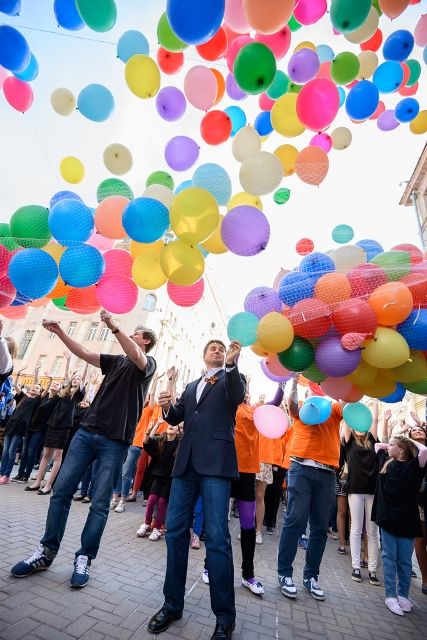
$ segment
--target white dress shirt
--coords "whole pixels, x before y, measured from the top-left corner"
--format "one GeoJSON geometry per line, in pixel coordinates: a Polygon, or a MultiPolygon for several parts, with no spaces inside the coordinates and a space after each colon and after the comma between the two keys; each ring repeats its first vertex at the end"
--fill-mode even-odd
{"type": "Polygon", "coordinates": [[[202,377],[197,386],[196,393],[196,402],[198,403],[200,399],[204,389],[207,383],[205,380],[205,377],[210,377],[216,374],[223,369],[220,367],[218,368],[213,368],[208,370],[202,377]]]}

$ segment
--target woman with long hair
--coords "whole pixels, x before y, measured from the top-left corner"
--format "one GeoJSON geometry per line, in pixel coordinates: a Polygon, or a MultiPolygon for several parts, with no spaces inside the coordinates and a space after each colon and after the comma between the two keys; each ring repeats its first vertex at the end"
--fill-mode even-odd
{"type": "MultiPolygon", "coordinates": [[[[415,551],[422,578],[422,593],[427,595],[427,534],[426,527],[427,497],[426,474],[420,490],[419,499],[419,507],[422,536],[415,538],[415,551]]],[[[426,423],[421,422],[416,414],[411,413],[416,423],[414,426],[410,427],[407,433],[409,438],[425,446],[427,443],[427,434],[426,423]]]]}

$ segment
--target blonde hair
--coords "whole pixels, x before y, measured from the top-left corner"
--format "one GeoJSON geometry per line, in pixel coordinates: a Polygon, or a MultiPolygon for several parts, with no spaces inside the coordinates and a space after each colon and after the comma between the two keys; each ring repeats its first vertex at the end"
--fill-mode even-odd
{"type": "Polygon", "coordinates": [[[364,433],[359,437],[355,435],[354,430],[353,431],[353,437],[356,444],[358,446],[367,450],[372,449],[372,444],[368,437],[369,433],[369,432],[364,433]]]}
{"type": "MultiPolygon", "coordinates": [[[[396,445],[404,452],[406,460],[411,460],[415,458],[417,454],[417,449],[413,443],[411,442],[409,438],[403,435],[399,435],[397,436],[393,436],[392,440],[396,441],[396,445]]],[[[389,466],[394,459],[395,458],[389,458],[385,463],[379,473],[381,474],[385,474],[389,466]]]]}

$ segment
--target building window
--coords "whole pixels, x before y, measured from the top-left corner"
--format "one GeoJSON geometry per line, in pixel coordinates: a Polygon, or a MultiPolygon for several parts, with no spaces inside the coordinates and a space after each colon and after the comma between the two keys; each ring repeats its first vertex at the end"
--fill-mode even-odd
{"type": "Polygon", "coordinates": [[[96,334],[99,323],[97,322],[92,322],[90,325],[87,333],[86,340],[91,341],[95,339],[96,334]]]}
{"type": "Polygon", "coordinates": [[[55,339],[55,334],[51,332],[49,332],[48,335],[48,339],[51,340],[55,339]]]}
{"type": "Polygon", "coordinates": [[[43,355],[40,355],[38,359],[37,364],[40,365],[40,375],[43,377],[46,366],[47,355],[43,355]]]}
{"type": "Polygon", "coordinates": [[[150,293],[146,295],[143,306],[143,310],[150,311],[148,312],[152,312],[155,310],[156,306],[157,299],[155,295],[150,293]]]}
{"type": "Polygon", "coordinates": [[[99,340],[101,341],[105,341],[108,339],[109,331],[108,327],[104,326],[103,326],[99,334],[99,340]]]}
{"type": "Polygon", "coordinates": [[[18,359],[22,359],[24,358],[28,348],[35,333],[35,331],[33,330],[26,330],[24,334],[24,336],[20,344],[18,353],[17,357],[18,359]]]}
{"type": "Polygon", "coordinates": [[[57,356],[55,359],[51,374],[53,376],[58,376],[59,373],[61,369],[64,358],[61,356],[57,356]]]}
{"type": "Polygon", "coordinates": [[[77,326],[77,321],[73,321],[69,323],[66,334],[71,337],[74,333],[77,326]]]}

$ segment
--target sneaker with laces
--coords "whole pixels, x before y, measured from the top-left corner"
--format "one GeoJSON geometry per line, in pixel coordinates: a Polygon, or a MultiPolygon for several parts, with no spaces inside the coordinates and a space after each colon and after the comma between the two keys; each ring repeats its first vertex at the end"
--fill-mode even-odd
{"type": "Polygon", "coordinates": [[[297,596],[297,590],[292,578],[278,575],[278,577],[281,593],[285,596],[294,600],[297,596]]]}
{"type": "Polygon", "coordinates": [[[191,537],[191,541],[190,545],[192,549],[196,549],[197,550],[201,548],[200,540],[198,535],[194,533],[193,533],[191,537]]]}
{"type": "Polygon", "coordinates": [[[209,577],[208,570],[206,569],[204,569],[202,575],[202,580],[205,584],[209,584],[209,577]]]}
{"type": "Polygon", "coordinates": [[[263,544],[263,537],[261,532],[256,532],[256,544],[263,544]]]}
{"type": "Polygon", "coordinates": [[[274,535],[274,528],[272,527],[267,527],[266,531],[268,535],[274,535]]]}
{"type": "Polygon", "coordinates": [[[390,597],[385,599],[385,604],[390,611],[395,614],[400,616],[404,616],[404,612],[399,603],[398,599],[394,597],[390,597]]]}
{"type": "Polygon", "coordinates": [[[369,572],[369,583],[375,586],[381,586],[380,580],[378,578],[376,574],[376,572],[369,572]]]}
{"type": "Polygon", "coordinates": [[[151,530],[151,528],[149,524],[143,523],[139,528],[136,533],[138,537],[145,537],[151,530]]]}
{"type": "Polygon", "coordinates": [[[70,580],[70,588],[83,588],[88,583],[89,579],[89,569],[91,561],[86,555],[80,555],[75,557],[74,564],[74,570],[72,576],[70,580]]]}
{"type": "Polygon", "coordinates": [[[412,609],[412,605],[411,601],[407,598],[400,596],[398,596],[398,603],[404,613],[410,613],[412,609]]]}
{"type": "Polygon", "coordinates": [[[158,541],[161,537],[162,536],[161,531],[154,527],[148,539],[151,541],[158,541]]]}
{"type": "Polygon", "coordinates": [[[119,502],[118,500],[112,499],[110,503],[109,509],[111,510],[115,510],[119,502]]]}
{"type": "Polygon", "coordinates": [[[352,579],[353,580],[360,583],[361,581],[362,583],[362,577],[360,569],[356,568],[355,567],[352,571],[351,577],[352,579]]]}
{"type": "Polygon", "coordinates": [[[306,590],[311,594],[314,599],[321,601],[325,599],[324,593],[317,580],[313,577],[311,578],[303,579],[303,585],[306,590]]]}
{"type": "Polygon", "coordinates": [[[243,578],[242,579],[242,586],[246,587],[247,588],[253,593],[257,595],[263,595],[264,593],[264,589],[262,583],[258,581],[254,578],[247,580],[243,578]]]}
{"type": "Polygon", "coordinates": [[[125,502],[121,501],[120,501],[116,507],[115,506],[114,512],[119,513],[123,513],[125,510],[125,502]]]}
{"type": "Polygon", "coordinates": [[[18,474],[12,478],[12,481],[15,482],[21,481],[23,478],[23,476],[19,474],[18,474]]]}
{"type": "Polygon", "coordinates": [[[33,554],[28,558],[18,563],[12,567],[11,572],[12,575],[19,578],[28,576],[38,571],[44,570],[49,568],[53,561],[55,554],[47,548],[39,545],[33,554]]]}
{"type": "Polygon", "coordinates": [[[345,547],[339,546],[338,547],[337,552],[342,555],[347,555],[347,551],[346,551],[345,547]]]}

